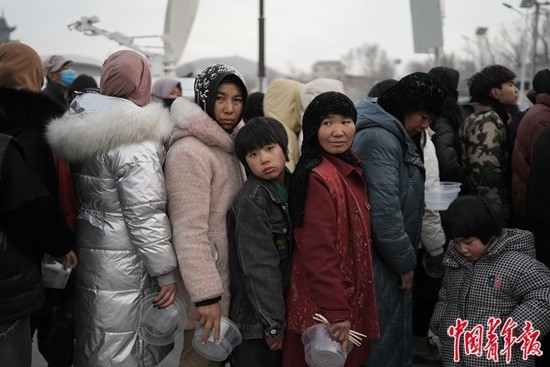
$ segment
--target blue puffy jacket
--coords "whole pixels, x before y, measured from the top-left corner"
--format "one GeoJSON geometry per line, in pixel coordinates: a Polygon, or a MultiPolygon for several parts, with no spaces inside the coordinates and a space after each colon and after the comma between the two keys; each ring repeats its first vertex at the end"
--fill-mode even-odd
{"type": "Polygon", "coordinates": [[[374,98],[365,98],[356,103],[358,114],[355,140],[352,148],[360,157],[368,194],[372,206],[371,213],[371,223],[373,243],[373,261],[378,313],[381,336],[379,340],[373,342],[371,353],[365,366],[381,366],[385,367],[402,366],[412,366],[412,350],[411,346],[412,326],[412,301],[410,292],[403,292],[399,289],[400,275],[413,270],[416,265],[416,250],[420,239],[424,201],[424,187],[425,171],[420,153],[406,131],[402,123],[379,106],[374,98]]]}

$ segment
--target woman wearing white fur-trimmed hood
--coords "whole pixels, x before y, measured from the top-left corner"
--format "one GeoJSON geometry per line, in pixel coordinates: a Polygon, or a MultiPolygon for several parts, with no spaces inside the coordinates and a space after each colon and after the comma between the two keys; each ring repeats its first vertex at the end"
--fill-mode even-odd
{"type": "Polygon", "coordinates": [[[174,273],[177,263],[171,240],[171,228],[166,212],[166,192],[163,172],[164,144],[171,134],[172,126],[168,111],[159,103],[150,103],[151,77],[147,61],[134,51],[124,50],[112,54],[104,63],[101,76],[100,93],[86,93],[76,98],[71,105],[71,110],[62,117],[51,122],[48,127],[47,138],[53,149],[61,158],[70,162],[77,196],[81,204],[76,223],[77,249],[81,262],[76,274],[76,299],[75,310],[76,324],[75,367],[112,365],[116,361],[116,366],[156,366],[173,348],[173,344],[162,346],[147,345],[137,333],[139,303],[149,294],[160,291],[160,295],[153,301],[158,308],[170,306],[174,301],[177,290],[174,273]]]}

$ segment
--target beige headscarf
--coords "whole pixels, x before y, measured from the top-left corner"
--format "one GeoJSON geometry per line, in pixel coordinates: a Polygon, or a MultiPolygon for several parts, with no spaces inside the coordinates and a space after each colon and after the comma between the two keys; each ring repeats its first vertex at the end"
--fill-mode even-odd
{"type": "Polygon", "coordinates": [[[100,94],[123,98],[129,100],[142,107],[148,104],[151,98],[151,74],[147,60],[142,56],[134,51],[126,50],[122,50],[114,53],[107,58],[104,63],[100,79],[100,94]]]}
{"type": "Polygon", "coordinates": [[[283,124],[288,136],[288,160],[285,166],[291,171],[293,171],[298,161],[300,154],[298,139],[298,134],[301,129],[302,104],[300,94],[303,85],[304,84],[290,79],[279,78],[270,82],[265,93],[263,102],[264,114],[268,117],[274,118],[283,124]]]}
{"type": "Polygon", "coordinates": [[[35,92],[40,92],[44,81],[44,71],[41,59],[36,51],[28,45],[18,42],[9,42],[0,45],[0,87],[10,88],[20,90],[20,89],[29,90],[35,92]]]}
{"type": "Polygon", "coordinates": [[[300,93],[304,84],[294,80],[281,78],[270,81],[264,96],[264,112],[265,116],[275,118],[295,133],[298,133],[301,129],[302,103],[300,93]]]}

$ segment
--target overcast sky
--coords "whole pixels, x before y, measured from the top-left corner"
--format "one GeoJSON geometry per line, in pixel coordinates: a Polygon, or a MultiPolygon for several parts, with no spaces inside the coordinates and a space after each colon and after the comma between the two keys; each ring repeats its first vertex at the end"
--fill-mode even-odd
{"type": "MultiPolygon", "coordinates": [[[[266,54],[266,65],[287,73],[291,67],[308,72],[317,60],[339,60],[349,50],[365,44],[379,44],[392,59],[402,59],[404,64],[411,59],[424,59],[426,55],[414,53],[411,16],[409,0],[265,0],[266,54]]],[[[101,21],[96,26],[113,32],[117,31],[128,36],[159,35],[163,32],[167,0],[0,0],[0,5],[10,26],[18,26],[11,38],[27,43],[42,55],[55,54],[81,54],[102,61],[111,53],[121,48],[117,43],[102,36],[91,37],[68,29],[67,25],[85,16],[97,15],[101,21]]],[[[201,0],[192,31],[179,63],[206,57],[239,55],[254,60],[258,57],[258,26],[259,0],[201,0]]],[[[469,41],[466,37],[476,40],[475,32],[478,27],[487,27],[490,38],[499,33],[503,27],[518,27],[524,24],[524,16],[503,6],[501,0],[444,0],[443,38],[445,51],[461,52],[469,41]]],[[[519,9],[520,0],[509,0],[510,4],[519,9]]]]}

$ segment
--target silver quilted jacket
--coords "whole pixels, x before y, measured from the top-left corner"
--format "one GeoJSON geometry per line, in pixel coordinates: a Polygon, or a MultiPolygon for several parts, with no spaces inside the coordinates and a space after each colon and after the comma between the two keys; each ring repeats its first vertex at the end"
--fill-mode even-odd
{"type": "Polygon", "coordinates": [[[175,283],[176,258],[171,242],[171,228],[166,212],[166,194],[162,166],[164,159],[164,143],[170,135],[172,127],[168,113],[160,104],[151,104],[141,108],[126,100],[97,94],[85,94],[75,99],[68,114],[49,123],[47,134],[50,145],[61,158],[70,162],[77,196],[82,205],[76,223],[79,264],[76,270],[76,299],[75,312],[77,333],[74,366],[133,366],[155,366],[172,350],[173,345],[158,347],[146,344],[137,333],[139,303],[146,295],[159,290],[159,286],[175,283]]]}

